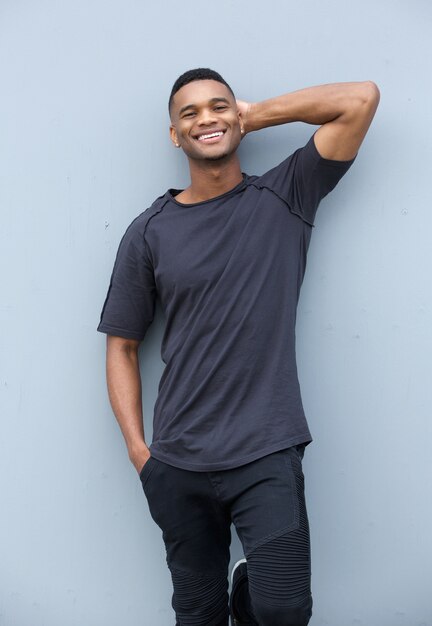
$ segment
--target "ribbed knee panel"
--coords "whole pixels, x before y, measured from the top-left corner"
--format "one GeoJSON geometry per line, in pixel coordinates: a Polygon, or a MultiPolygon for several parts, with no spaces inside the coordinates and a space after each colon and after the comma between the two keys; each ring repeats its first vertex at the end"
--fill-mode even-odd
{"type": "Polygon", "coordinates": [[[178,626],[219,626],[228,625],[228,580],[226,575],[216,576],[208,576],[193,574],[189,572],[170,567],[174,590],[172,605],[176,615],[178,626]]]}

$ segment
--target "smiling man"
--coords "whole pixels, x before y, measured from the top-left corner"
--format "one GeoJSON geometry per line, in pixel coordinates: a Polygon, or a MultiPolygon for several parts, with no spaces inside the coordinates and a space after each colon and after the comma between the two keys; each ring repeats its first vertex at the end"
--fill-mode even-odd
{"type": "Polygon", "coordinates": [[[302,406],[295,357],[295,326],[297,306],[315,214],[321,199],[331,191],[353,163],[378,106],[379,90],[371,81],[331,84],[308,88],[253,104],[237,100],[227,82],[213,70],[201,68],[184,73],[174,84],[169,101],[171,140],[188,158],[191,182],[185,190],[170,189],[132,222],[120,243],[98,330],[107,334],[107,377],[110,400],[125,439],[130,458],[140,476],[152,518],[162,530],[173,587],[172,603],[178,626],[228,626],[230,612],[233,625],[306,626],[312,613],[310,550],[302,462],[305,446],[312,441],[302,406]],[[242,174],[237,148],[245,135],[266,127],[298,121],[319,126],[308,142],[262,176],[242,174]],[[152,320],[157,297],[167,318],[161,351],[164,367],[155,404],[153,441],[149,447],[144,438],[138,348],[152,320]],[[245,558],[233,567],[231,596],[227,596],[232,522],[241,541],[245,558]]]}

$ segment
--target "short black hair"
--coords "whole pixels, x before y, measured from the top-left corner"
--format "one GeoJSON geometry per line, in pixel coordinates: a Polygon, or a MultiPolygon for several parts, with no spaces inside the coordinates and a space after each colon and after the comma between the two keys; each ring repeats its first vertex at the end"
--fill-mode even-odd
{"type": "Polygon", "coordinates": [[[214,80],[223,84],[227,87],[235,99],[234,93],[230,86],[219,73],[209,68],[196,68],[185,72],[177,78],[173,85],[169,99],[168,106],[169,112],[171,108],[174,95],[184,86],[194,81],[203,80],[214,80]]]}

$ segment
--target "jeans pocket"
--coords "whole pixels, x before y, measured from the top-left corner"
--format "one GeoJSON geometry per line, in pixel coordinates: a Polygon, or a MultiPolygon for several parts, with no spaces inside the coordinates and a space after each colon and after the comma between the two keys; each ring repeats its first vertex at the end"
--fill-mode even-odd
{"type": "Polygon", "coordinates": [[[139,477],[143,485],[146,483],[151,473],[154,466],[154,457],[150,456],[147,461],[146,461],[139,474],[139,477]]]}
{"type": "Polygon", "coordinates": [[[298,455],[300,459],[300,461],[302,461],[304,456],[305,448],[306,447],[304,443],[303,444],[299,444],[295,446],[294,446],[298,455]]]}

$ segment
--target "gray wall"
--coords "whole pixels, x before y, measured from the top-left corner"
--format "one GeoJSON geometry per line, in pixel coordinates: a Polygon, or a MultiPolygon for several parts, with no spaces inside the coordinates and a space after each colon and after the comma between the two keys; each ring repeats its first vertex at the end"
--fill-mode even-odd
{"type": "MultiPolygon", "coordinates": [[[[151,520],[144,495],[108,403],[104,375],[105,338],[95,331],[119,240],[129,222],[170,186],[187,185],[188,173],[182,154],[169,145],[166,101],[173,80],[185,69],[206,64],[220,71],[243,99],[258,100],[307,86],[329,82],[372,79],[381,87],[381,105],[353,169],[320,207],[299,307],[298,358],[305,407],[315,440],[307,451],[304,463],[312,533],[314,612],[311,626],[431,626],[432,612],[429,585],[432,578],[430,520],[431,366],[431,213],[429,188],[431,175],[431,5],[426,0],[345,2],[232,0],[147,3],[139,0],[1,1],[0,6],[0,119],[1,287],[0,624],[6,626],[167,626],[173,623],[170,580],[160,531],[151,520]]],[[[241,147],[243,171],[259,174],[308,140],[315,127],[295,124],[250,135],[241,147]]],[[[150,440],[153,407],[163,366],[159,354],[163,322],[160,311],[144,342],[142,353],[146,434],[150,440]]],[[[236,537],[232,550],[233,561],[243,555],[236,537]]]]}

